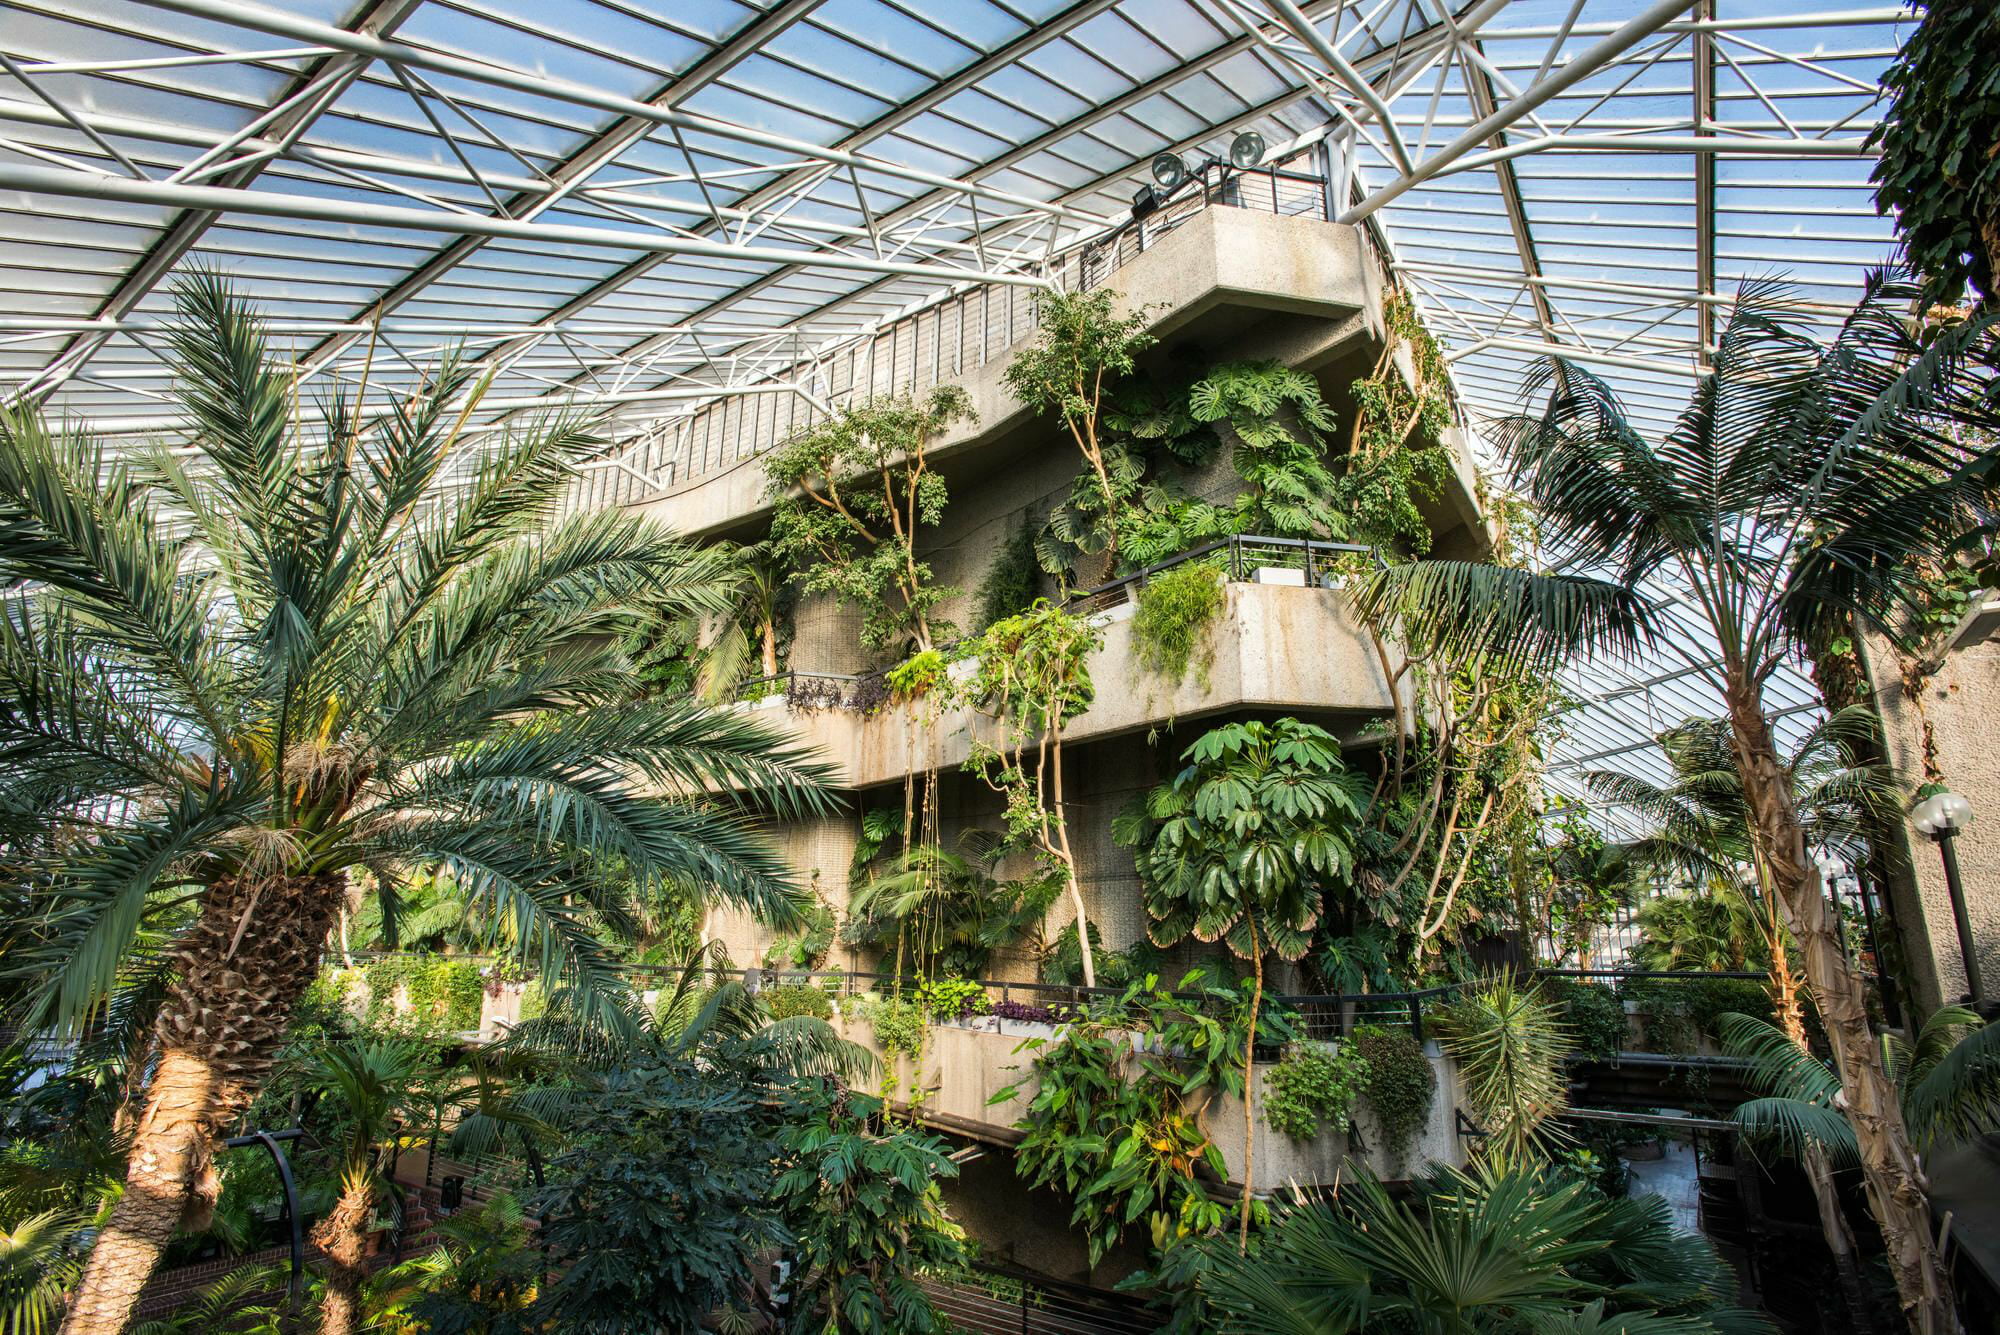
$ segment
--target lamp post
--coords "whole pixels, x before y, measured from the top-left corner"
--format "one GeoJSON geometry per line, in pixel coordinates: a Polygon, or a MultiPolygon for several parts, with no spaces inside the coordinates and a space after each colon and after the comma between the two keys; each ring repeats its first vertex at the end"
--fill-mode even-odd
{"type": "Polygon", "coordinates": [[[1973,935],[1966,908],[1960,871],[1954,845],[1957,834],[1969,824],[1972,816],[1971,803],[1964,797],[1948,789],[1931,795],[1918,804],[1911,813],[1912,824],[1922,834],[1935,840],[1939,846],[1968,988],[1968,1000],[1976,1006],[1984,1000],[1973,935]]]}

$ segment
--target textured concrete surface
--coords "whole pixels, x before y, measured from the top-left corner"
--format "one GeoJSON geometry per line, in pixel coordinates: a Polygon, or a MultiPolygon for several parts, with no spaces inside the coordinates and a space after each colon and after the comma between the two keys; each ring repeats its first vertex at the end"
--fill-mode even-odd
{"type": "MultiPolygon", "coordinates": [[[[1237,582],[1225,585],[1225,607],[1210,632],[1211,660],[1204,675],[1194,667],[1177,683],[1146,670],[1134,651],[1129,604],[1103,616],[1103,645],[1090,656],[1089,669],[1097,692],[1090,709],[1068,724],[1065,747],[1150,727],[1170,719],[1189,719],[1245,708],[1270,708],[1372,716],[1388,714],[1391,702],[1380,662],[1340,591],[1237,582]]],[[[742,707],[817,747],[841,770],[844,788],[865,788],[900,778],[911,771],[955,767],[966,758],[974,739],[998,746],[1002,738],[996,721],[965,706],[938,711],[922,702],[887,705],[871,715],[848,709],[793,710],[779,696],[772,696],[742,707]]]]}
{"type": "MultiPolygon", "coordinates": [[[[1216,207],[1194,217],[1121,269],[1114,281],[1125,306],[1144,305],[1161,344],[1154,358],[1169,359],[1179,349],[1207,360],[1272,359],[1319,374],[1366,345],[1380,346],[1381,277],[1356,229],[1309,219],[1216,207]]],[[[637,508],[689,536],[740,536],[770,511],[761,459],[755,455],[683,483],[637,508]]],[[[1006,348],[960,379],[977,419],[957,426],[931,448],[932,457],[945,473],[978,467],[982,453],[1005,452],[1013,436],[1028,430],[1048,440],[1054,428],[1036,421],[1003,385],[1012,350],[1006,348]]],[[[1437,516],[1461,523],[1475,511],[1469,461],[1460,448],[1460,467],[1437,516]]],[[[1329,397],[1337,399],[1350,375],[1329,377],[1329,397]]],[[[1061,481],[1077,466],[1066,442],[1059,442],[1066,464],[1061,481]]],[[[1016,492],[1017,506],[1032,497],[1016,492]]]]}
{"type": "MultiPolygon", "coordinates": [[[[1023,1041],[1051,1036],[1051,1027],[987,1019],[929,1026],[927,1046],[918,1062],[899,1054],[894,1067],[896,1103],[915,1105],[918,1117],[938,1128],[1006,1148],[1018,1143],[1021,1134],[1015,1124],[1023,1118],[1037,1088],[1032,1072],[1033,1050],[1022,1050],[1023,1041]]],[[[1364,1165],[1383,1178],[1404,1179],[1434,1161],[1460,1166],[1466,1161],[1453,1118],[1462,1090],[1455,1063],[1430,1044],[1428,1050],[1438,1082],[1430,1119],[1401,1162],[1391,1161],[1364,1110],[1359,1127],[1364,1150],[1357,1152],[1350,1135],[1326,1129],[1311,1142],[1300,1142],[1272,1130],[1259,1114],[1252,1128],[1255,1139],[1254,1187],[1261,1192],[1332,1182],[1364,1165]]],[[[1230,1170],[1231,1181],[1241,1184],[1245,1164],[1243,1100],[1218,1097],[1204,1110],[1203,1121],[1230,1170]]],[[[837,1021],[843,1035],[882,1057],[866,1022],[844,1016],[837,1021]]],[[[1261,1063],[1255,1069],[1260,1091],[1267,1087],[1273,1065],[1261,1063]]]]}
{"type": "MultiPolygon", "coordinates": [[[[1894,653],[1885,640],[1871,635],[1864,646],[1890,758],[1911,793],[1924,781],[1924,721],[1928,719],[1936,764],[1944,783],[1970,799],[1975,818],[1955,842],[1982,980],[1988,997],[2000,996],[2000,643],[1986,642],[1949,655],[1941,669],[1925,683],[1919,700],[1911,700],[1902,686],[1894,653]]],[[[1903,949],[1908,978],[1925,1009],[1956,1000],[1968,989],[1940,853],[1934,842],[1901,823],[1901,842],[1890,850],[1891,904],[1903,949]]]]}

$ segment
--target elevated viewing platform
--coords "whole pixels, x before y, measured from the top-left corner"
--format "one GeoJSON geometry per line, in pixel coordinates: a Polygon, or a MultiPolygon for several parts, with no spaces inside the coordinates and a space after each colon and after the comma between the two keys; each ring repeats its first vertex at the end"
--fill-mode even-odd
{"type": "MultiPolygon", "coordinates": [[[[1247,190],[1236,205],[1210,204],[1153,228],[1142,248],[1125,235],[1094,243],[1052,264],[1052,281],[1063,287],[1112,287],[1123,310],[1144,309],[1164,357],[1184,348],[1244,361],[1268,360],[1317,374],[1375,351],[1381,342],[1385,269],[1361,228],[1260,208],[1256,192],[1247,190]]],[[[1025,408],[1003,382],[1014,353],[1035,334],[1028,293],[1011,287],[978,289],[886,327],[864,345],[844,352],[845,372],[829,371],[841,389],[826,400],[835,407],[869,396],[923,391],[951,382],[967,391],[975,417],[954,426],[927,451],[939,470],[955,482],[1038,454],[1054,427],[1025,408]]],[[[772,509],[761,456],[817,417],[811,411],[795,417],[763,412],[727,426],[727,441],[716,446],[682,444],[658,467],[672,480],[643,496],[629,496],[630,479],[619,489],[625,503],[691,538],[745,537],[772,509]]],[[[1452,431],[1454,467],[1428,517],[1441,537],[1463,527],[1475,542],[1481,525],[1473,465],[1462,439],[1452,431]]],[[[689,440],[705,441],[711,427],[697,416],[689,440]]]]}
{"type": "MultiPolygon", "coordinates": [[[[1064,727],[1065,744],[1098,741],[1176,721],[1241,710],[1303,710],[1356,724],[1388,716],[1395,708],[1384,668],[1401,664],[1393,646],[1376,647],[1342,591],[1316,569],[1312,586],[1298,566],[1268,565],[1223,571],[1223,607],[1207,631],[1206,647],[1180,679],[1170,680],[1146,668],[1134,640],[1131,580],[1098,597],[1116,603],[1096,615],[1103,641],[1087,660],[1095,691],[1091,706],[1064,727]]],[[[882,676],[790,672],[751,684],[766,695],[737,706],[773,720],[832,760],[845,788],[860,789],[901,778],[912,771],[953,769],[966,759],[976,741],[1000,746],[1003,734],[997,721],[967,705],[888,700],[882,676]]],[[[968,675],[972,663],[953,664],[954,674],[968,675]]]]}

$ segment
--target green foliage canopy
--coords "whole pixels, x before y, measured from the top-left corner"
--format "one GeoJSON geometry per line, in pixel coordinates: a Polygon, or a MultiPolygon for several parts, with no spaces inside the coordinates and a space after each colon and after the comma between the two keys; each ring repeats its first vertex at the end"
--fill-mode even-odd
{"type": "Polygon", "coordinates": [[[1149,921],[1148,936],[1156,945],[1169,946],[1192,936],[1204,942],[1224,941],[1238,957],[1248,959],[1267,953],[1293,961],[1305,954],[1328,892],[1342,888],[1353,869],[1353,837],[1366,797],[1365,784],[1341,760],[1337,740],[1317,726],[1287,718],[1226,724],[1208,731],[1183,753],[1184,767],[1173,780],[1152,790],[1141,810],[1124,812],[1114,826],[1114,838],[1135,850],[1149,921]]]}
{"type": "Polygon", "coordinates": [[[2000,10],[1982,0],[1912,0],[1924,15],[1881,80],[1892,100],[1868,142],[1880,152],[1872,173],[1878,212],[1894,216],[1911,264],[1930,281],[1929,295],[1940,301],[1956,300],[1969,282],[1985,300],[1995,297],[1995,264],[2000,261],[2000,66],[1992,57],[2000,45],[2000,10]]]}

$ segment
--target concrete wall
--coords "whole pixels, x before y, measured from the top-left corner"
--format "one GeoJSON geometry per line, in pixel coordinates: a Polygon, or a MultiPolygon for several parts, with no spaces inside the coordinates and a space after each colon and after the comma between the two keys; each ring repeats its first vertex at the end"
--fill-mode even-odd
{"type": "MultiPolygon", "coordinates": [[[[926,1049],[919,1062],[899,1053],[893,1066],[895,1103],[915,1107],[917,1118],[941,1130],[1006,1148],[1018,1144],[1023,1135],[1015,1124],[1023,1119],[1038,1087],[1032,1072],[1033,1051],[1019,1051],[1024,1039],[1052,1037],[1052,1026],[985,1018],[929,1026],[926,1049]]],[[[1390,1159],[1365,1110],[1359,1124],[1364,1150],[1356,1152],[1352,1136],[1325,1128],[1313,1142],[1298,1142],[1266,1125],[1260,1112],[1254,1124],[1254,1186],[1260,1193],[1280,1190],[1289,1184],[1329,1183],[1363,1165],[1384,1179],[1405,1179],[1432,1161],[1462,1166],[1466,1156],[1454,1126],[1462,1090],[1455,1063],[1431,1044],[1426,1047],[1438,1080],[1430,1121],[1400,1162],[1390,1159]]],[[[1229,1167],[1231,1181],[1241,1185],[1245,1163],[1243,1100],[1217,1097],[1204,1112],[1205,1126],[1229,1167]]],[[[883,1058],[867,1022],[843,1015],[836,1022],[844,1036],[883,1058]]],[[[1275,1064],[1258,1063],[1256,1073],[1261,1102],[1275,1064]]]]}
{"type": "MultiPolygon", "coordinates": [[[[1150,356],[1165,362],[1180,352],[1195,352],[1207,360],[1273,359],[1319,375],[1380,344],[1382,276],[1358,228],[1218,206],[1199,214],[1138,255],[1109,280],[1125,307],[1144,305],[1161,344],[1150,356]]],[[[1004,371],[1014,352],[1009,347],[961,378],[977,417],[955,427],[933,446],[930,455],[949,481],[991,474],[999,454],[1014,468],[1022,432],[1035,436],[1064,462],[1046,478],[1005,477],[1006,510],[1026,505],[1036,491],[1064,485],[1077,466],[1069,445],[1056,439],[1052,423],[1036,421],[1004,387],[1004,371]]],[[[752,456],[669,489],[637,508],[689,536],[742,536],[769,514],[762,460],[752,456]]],[[[1454,439],[1459,468],[1436,512],[1442,524],[1478,524],[1471,463],[1461,441],[1454,439]]],[[[1328,376],[1329,397],[1337,401],[1346,382],[1338,374],[1328,376]]]]}
{"type": "MultiPolygon", "coordinates": [[[[1245,708],[1303,709],[1371,717],[1389,713],[1390,699],[1381,663],[1340,591],[1234,582],[1225,585],[1225,606],[1211,631],[1212,658],[1204,681],[1194,667],[1177,683],[1148,672],[1139,662],[1132,639],[1130,604],[1102,615],[1103,644],[1088,660],[1096,695],[1091,708],[1067,725],[1066,746],[1149,728],[1158,723],[1245,708]]],[[[819,747],[839,769],[843,788],[865,788],[897,779],[914,770],[955,767],[965,759],[974,740],[998,745],[1002,737],[995,721],[964,706],[938,710],[921,702],[887,705],[872,714],[847,709],[793,710],[778,695],[739,707],[783,727],[802,742],[819,747]]]]}
{"type": "MultiPolygon", "coordinates": [[[[1939,671],[1924,683],[1920,700],[1912,700],[1903,689],[1895,653],[1884,638],[1870,635],[1863,646],[1883,723],[1888,756],[1912,793],[1924,780],[1925,720],[1942,782],[1970,799],[1974,822],[1955,841],[1982,982],[1990,998],[2000,986],[2000,642],[1984,641],[1950,653],[1939,671]]],[[[1899,826],[1900,842],[1888,850],[1891,905],[1904,956],[1905,976],[1925,1010],[1959,999],[1968,988],[1939,849],[1904,823],[1899,826]]]]}

